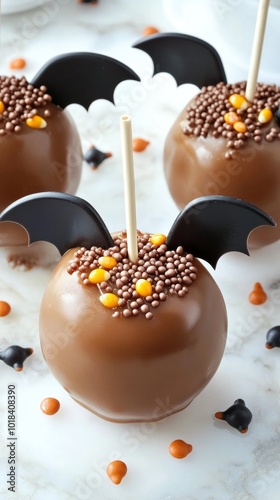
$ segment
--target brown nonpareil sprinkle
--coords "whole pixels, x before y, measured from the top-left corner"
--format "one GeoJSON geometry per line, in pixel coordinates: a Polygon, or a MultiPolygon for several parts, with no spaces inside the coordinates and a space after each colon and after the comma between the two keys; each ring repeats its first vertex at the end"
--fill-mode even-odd
{"type": "Polygon", "coordinates": [[[7,133],[12,132],[19,133],[21,130],[23,125],[28,118],[31,118],[38,114],[38,108],[45,108],[52,100],[51,96],[47,93],[47,89],[44,85],[37,89],[32,85],[28,83],[25,77],[17,78],[14,76],[9,77],[5,76],[0,76],[0,136],[6,135],[7,133]]]}
{"type": "Polygon", "coordinates": [[[261,83],[257,84],[255,95],[252,103],[247,102],[238,108],[232,106],[233,96],[242,97],[245,101],[246,81],[234,84],[228,84],[221,82],[215,86],[202,87],[201,91],[187,107],[185,118],[181,123],[181,128],[184,134],[188,136],[199,137],[205,138],[210,137],[218,138],[223,137],[227,140],[227,150],[225,154],[225,158],[230,158],[234,155],[234,151],[244,147],[248,141],[254,141],[254,143],[259,144],[264,140],[271,142],[275,140],[280,140],[280,129],[278,124],[273,118],[269,122],[262,123],[259,119],[260,114],[268,114],[268,110],[272,110],[272,118],[280,106],[280,88],[275,85],[263,84],[261,83]],[[233,114],[237,115],[242,126],[237,127],[235,123],[231,123],[229,119],[233,114]]]}
{"type": "Polygon", "coordinates": [[[126,232],[124,231],[113,238],[115,246],[106,250],[96,247],[90,249],[82,248],[76,251],[73,258],[70,262],[67,270],[69,274],[76,273],[83,286],[97,286],[104,305],[112,309],[112,316],[116,318],[122,316],[126,318],[144,315],[146,319],[152,319],[155,310],[170,296],[184,297],[188,292],[190,286],[197,276],[197,269],[193,263],[193,255],[184,253],[183,247],[179,246],[176,250],[169,250],[165,244],[156,245],[152,243],[149,234],[138,233],[138,263],[133,263],[128,259],[126,232]],[[103,267],[99,264],[101,256],[110,256],[116,260],[116,265],[104,274],[105,280],[100,272],[94,271],[103,267]],[[90,280],[92,274],[101,274],[101,280],[97,283],[95,279],[93,284],[90,280]]]}

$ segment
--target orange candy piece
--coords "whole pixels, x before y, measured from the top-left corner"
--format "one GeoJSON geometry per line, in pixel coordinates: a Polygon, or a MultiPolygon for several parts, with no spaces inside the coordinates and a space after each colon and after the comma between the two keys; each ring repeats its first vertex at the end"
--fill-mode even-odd
{"type": "Polygon", "coordinates": [[[193,448],[191,444],[186,443],[184,440],[178,439],[172,442],[169,447],[169,451],[171,455],[175,458],[180,459],[184,458],[191,452],[193,448]]]}
{"type": "Polygon", "coordinates": [[[0,317],[3,317],[9,314],[11,309],[11,306],[5,301],[0,301],[0,317]]]}
{"type": "Polygon", "coordinates": [[[42,412],[48,415],[53,415],[59,411],[60,405],[59,401],[56,398],[48,397],[44,399],[43,399],[40,405],[40,410],[41,408],[42,412]]]}
{"type": "Polygon", "coordinates": [[[125,463],[123,461],[119,460],[115,460],[110,463],[109,464],[106,471],[108,476],[114,484],[120,484],[127,472],[127,467],[125,463]]]}
{"type": "Polygon", "coordinates": [[[240,121],[240,118],[237,113],[233,112],[229,112],[224,115],[224,119],[227,124],[232,125],[237,122],[240,121]]]}
{"type": "Polygon", "coordinates": [[[141,152],[145,150],[150,143],[150,142],[144,139],[140,138],[134,138],[132,142],[133,151],[136,152],[141,152]]]}
{"type": "Polygon", "coordinates": [[[108,308],[113,308],[118,306],[119,297],[116,295],[112,293],[103,293],[99,298],[99,299],[104,306],[108,308]]]}
{"type": "Polygon", "coordinates": [[[165,243],[166,239],[166,236],[162,234],[158,233],[154,234],[150,237],[150,242],[155,245],[158,246],[159,246],[165,243]]]}
{"type": "Polygon", "coordinates": [[[108,269],[113,269],[117,264],[117,262],[115,258],[111,256],[101,256],[98,260],[98,262],[103,268],[108,269]]]}
{"type": "Polygon", "coordinates": [[[152,26],[147,26],[143,31],[143,36],[148,36],[154,34],[159,33],[159,31],[156,27],[152,26]]]}
{"type": "Polygon", "coordinates": [[[104,281],[108,281],[110,278],[110,273],[104,269],[98,268],[91,271],[88,277],[89,281],[94,284],[102,283],[104,281]]]}
{"type": "Polygon", "coordinates": [[[23,69],[26,65],[26,60],[22,58],[16,58],[12,60],[11,59],[9,66],[10,69],[16,70],[23,69]]]}
{"type": "Polygon", "coordinates": [[[261,110],[258,116],[258,121],[263,124],[268,123],[273,117],[273,113],[270,108],[265,108],[261,110]]]}
{"type": "Polygon", "coordinates": [[[245,133],[247,130],[246,124],[245,123],[241,121],[238,121],[233,124],[233,128],[238,132],[241,133],[245,133]]]}
{"type": "Polygon", "coordinates": [[[26,124],[30,127],[36,129],[42,129],[46,127],[47,125],[46,121],[41,117],[39,115],[35,115],[31,118],[27,118],[26,120],[26,124]]]}
{"type": "Polygon", "coordinates": [[[136,281],[135,288],[137,292],[140,296],[145,297],[150,296],[152,293],[152,287],[151,283],[147,280],[143,279],[140,279],[136,281]]]}
{"type": "Polygon", "coordinates": [[[248,299],[249,297],[249,302],[254,305],[260,305],[266,302],[267,298],[267,295],[264,290],[262,286],[258,281],[254,286],[252,291],[250,293],[248,299]]]}
{"type": "Polygon", "coordinates": [[[249,104],[244,96],[240,94],[233,94],[229,97],[229,101],[232,106],[236,109],[241,109],[243,110],[248,108],[249,104]]]}

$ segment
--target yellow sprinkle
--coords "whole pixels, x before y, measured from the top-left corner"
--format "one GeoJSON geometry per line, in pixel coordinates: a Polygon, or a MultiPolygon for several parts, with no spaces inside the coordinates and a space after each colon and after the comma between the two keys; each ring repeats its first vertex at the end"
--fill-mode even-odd
{"type": "Polygon", "coordinates": [[[240,121],[233,123],[233,127],[237,132],[241,133],[245,133],[247,130],[246,124],[244,122],[240,121]]]}
{"type": "Polygon", "coordinates": [[[258,121],[263,124],[264,124],[268,122],[272,119],[273,115],[272,110],[268,108],[265,108],[261,110],[258,116],[258,121]]]}
{"type": "Polygon", "coordinates": [[[151,283],[147,280],[143,279],[139,279],[136,283],[135,286],[136,290],[140,296],[146,297],[152,294],[152,287],[151,283]]]}
{"type": "Polygon", "coordinates": [[[108,308],[112,308],[117,307],[119,299],[118,296],[112,293],[104,293],[106,294],[102,294],[99,298],[103,305],[108,308]]]}
{"type": "Polygon", "coordinates": [[[110,273],[103,269],[99,268],[91,271],[88,277],[89,281],[94,284],[101,283],[101,282],[109,280],[110,276],[110,273]]]}
{"type": "Polygon", "coordinates": [[[5,110],[5,106],[3,102],[1,100],[0,103],[0,114],[2,114],[5,110]]]}
{"type": "Polygon", "coordinates": [[[236,109],[240,109],[244,110],[248,108],[249,104],[244,96],[239,94],[233,94],[229,97],[229,101],[234,108],[236,109]]]}
{"type": "Polygon", "coordinates": [[[232,125],[240,120],[240,118],[237,113],[233,112],[229,112],[224,115],[224,121],[228,124],[232,125]]]}
{"type": "Polygon", "coordinates": [[[115,258],[111,256],[101,256],[98,260],[98,262],[103,268],[108,269],[113,269],[117,264],[117,262],[115,258]]]}
{"type": "Polygon", "coordinates": [[[153,234],[150,238],[150,242],[155,245],[158,246],[165,243],[166,239],[166,236],[162,234],[153,234]]]}
{"type": "Polygon", "coordinates": [[[41,117],[37,115],[35,115],[31,118],[27,118],[26,121],[26,123],[29,127],[39,129],[44,128],[47,126],[47,122],[41,117]]]}

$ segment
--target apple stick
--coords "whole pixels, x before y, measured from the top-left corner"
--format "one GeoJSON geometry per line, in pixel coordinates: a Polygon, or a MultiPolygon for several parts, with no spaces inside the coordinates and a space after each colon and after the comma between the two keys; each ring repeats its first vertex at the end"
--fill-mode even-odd
{"type": "Polygon", "coordinates": [[[127,238],[128,256],[131,261],[135,263],[138,259],[137,231],[136,216],[135,188],[134,175],[133,158],[132,137],[131,118],[127,115],[122,115],[120,119],[121,129],[122,154],[123,160],[124,193],[125,199],[126,228],[127,232],[127,238]]]}
{"type": "Polygon", "coordinates": [[[256,23],[254,38],[253,43],[250,63],[249,70],[245,95],[247,101],[252,102],[254,98],[255,91],[257,82],[262,50],[266,24],[267,16],[269,5],[269,0],[260,0],[259,5],[256,23]]]}

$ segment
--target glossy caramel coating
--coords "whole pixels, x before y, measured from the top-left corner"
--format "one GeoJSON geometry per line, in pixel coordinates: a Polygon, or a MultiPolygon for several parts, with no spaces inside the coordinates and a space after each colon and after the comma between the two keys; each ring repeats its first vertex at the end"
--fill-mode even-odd
{"type": "Polygon", "coordinates": [[[112,310],[104,307],[100,301],[98,288],[94,286],[83,286],[76,275],[70,275],[66,270],[77,249],[73,249],[65,254],[55,269],[43,297],[40,315],[40,335],[43,354],[49,367],[57,379],[76,401],[89,410],[105,419],[116,422],[155,421],[162,419],[187,407],[208,383],[215,373],[220,363],[225,347],[227,327],[227,317],[224,301],[220,291],[212,277],[200,262],[194,259],[194,264],[198,270],[198,277],[191,285],[187,294],[182,298],[170,296],[155,309],[153,318],[149,321],[142,315],[128,318],[121,316],[116,318],[112,317],[112,310]]]}
{"type": "MultiPolygon", "coordinates": [[[[164,151],[164,170],[170,193],[179,209],[181,209],[192,200],[201,196],[218,194],[242,199],[253,204],[267,213],[277,222],[277,228],[257,228],[249,238],[248,243],[249,248],[258,248],[277,241],[280,237],[280,170],[279,165],[280,145],[279,141],[268,142],[264,140],[260,145],[251,140],[241,150],[234,150],[234,158],[225,158],[227,139],[222,137],[216,138],[209,136],[205,138],[185,135],[182,130],[181,123],[185,116],[186,110],[184,109],[171,128],[166,139],[164,151]]],[[[273,117],[273,122],[268,125],[280,128],[273,117]]]]}

